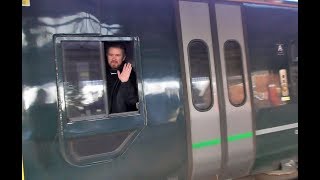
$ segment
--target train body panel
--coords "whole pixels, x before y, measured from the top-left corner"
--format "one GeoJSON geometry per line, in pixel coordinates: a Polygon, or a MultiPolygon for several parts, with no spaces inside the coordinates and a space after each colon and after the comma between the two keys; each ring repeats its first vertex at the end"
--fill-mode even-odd
{"type": "MultiPolygon", "coordinates": [[[[297,114],[298,110],[298,80],[297,75],[298,73],[297,56],[293,55],[298,50],[293,47],[297,44],[298,28],[297,9],[287,8],[279,8],[264,6],[244,5],[246,15],[248,40],[248,48],[250,56],[251,73],[255,99],[254,105],[255,111],[256,135],[256,155],[255,170],[262,171],[270,168],[271,161],[276,162],[289,157],[297,157],[298,147],[297,129],[298,127],[298,118],[297,114]],[[271,84],[278,88],[281,88],[281,78],[276,78],[273,76],[279,76],[281,69],[287,69],[287,78],[290,83],[291,88],[289,89],[290,101],[277,101],[276,99],[265,103],[266,98],[260,98],[259,95],[265,91],[254,86],[256,78],[266,78],[269,70],[269,90],[271,84]],[[283,47],[286,51],[280,49],[283,47]]],[[[279,166],[275,162],[273,166],[279,166]]],[[[260,83],[265,83],[263,79],[260,83]]],[[[270,100],[273,98],[269,95],[270,100]]]]}
{"type": "Polygon", "coordinates": [[[22,131],[22,149],[24,173],[24,179],[80,179],[205,179],[215,177],[220,179],[235,178],[260,172],[275,170],[281,161],[297,157],[298,114],[297,109],[298,100],[297,8],[258,4],[208,1],[142,0],[116,0],[62,1],[31,1],[29,6],[22,8],[22,84],[23,88],[22,131]],[[126,45],[127,60],[132,63],[136,73],[139,100],[138,111],[113,114],[108,113],[108,102],[105,72],[105,49],[112,41],[126,45]]]}

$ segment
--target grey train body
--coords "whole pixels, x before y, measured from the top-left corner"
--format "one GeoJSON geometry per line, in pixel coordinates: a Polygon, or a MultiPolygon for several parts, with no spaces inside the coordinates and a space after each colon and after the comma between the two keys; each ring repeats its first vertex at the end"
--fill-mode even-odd
{"type": "Polygon", "coordinates": [[[263,172],[277,170],[280,163],[286,160],[297,160],[298,152],[298,39],[298,7],[292,4],[282,5],[224,1],[142,0],[117,0],[55,1],[41,0],[22,7],[22,84],[23,88],[22,127],[22,157],[25,180],[71,180],[93,180],[145,179],[149,180],[226,179],[232,179],[263,172]],[[126,44],[128,61],[132,63],[136,73],[139,99],[138,111],[115,114],[108,113],[108,102],[105,73],[105,47],[110,41],[126,44]]]}

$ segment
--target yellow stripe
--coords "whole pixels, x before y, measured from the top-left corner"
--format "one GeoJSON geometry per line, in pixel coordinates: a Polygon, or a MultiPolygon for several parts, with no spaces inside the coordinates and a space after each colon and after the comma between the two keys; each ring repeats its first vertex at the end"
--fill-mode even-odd
{"type": "Polygon", "coordinates": [[[22,180],[24,180],[24,172],[23,159],[22,162],[22,180]]]}
{"type": "Polygon", "coordinates": [[[22,6],[30,6],[30,0],[22,0],[22,6]]]}

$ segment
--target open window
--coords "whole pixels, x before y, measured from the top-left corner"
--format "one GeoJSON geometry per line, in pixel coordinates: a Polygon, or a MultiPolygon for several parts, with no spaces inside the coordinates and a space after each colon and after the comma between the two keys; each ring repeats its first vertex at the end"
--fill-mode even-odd
{"type": "Polygon", "coordinates": [[[55,54],[57,77],[58,99],[60,129],[59,138],[63,155],[68,162],[75,165],[87,165],[93,163],[109,161],[119,156],[124,152],[146,124],[142,90],[140,60],[140,52],[139,39],[136,37],[118,37],[96,36],[83,36],[67,35],[54,35],[55,54]],[[135,77],[133,87],[136,88],[137,103],[135,103],[135,109],[127,112],[115,113],[111,113],[110,97],[107,93],[113,90],[108,88],[107,67],[107,62],[106,52],[110,44],[120,44],[124,46],[126,51],[126,62],[131,62],[135,77]]]}
{"type": "Polygon", "coordinates": [[[108,110],[109,114],[122,113],[138,111],[138,93],[135,60],[133,57],[134,49],[134,43],[130,41],[125,42],[121,41],[104,41],[105,56],[106,76],[108,106],[108,110]],[[126,69],[130,65],[131,68],[132,66],[130,75],[128,81],[122,83],[118,76],[117,71],[125,73],[126,69]]]}
{"type": "MultiPolygon", "coordinates": [[[[112,113],[110,110],[112,108],[110,103],[111,99],[110,93],[114,90],[112,87],[108,87],[109,81],[107,80],[108,62],[106,55],[109,47],[117,44],[124,48],[125,62],[131,63],[133,68],[131,75],[133,78],[132,87],[135,91],[136,97],[138,97],[137,91],[137,87],[135,61],[133,57],[134,49],[134,43],[131,41],[91,41],[87,40],[82,41],[66,40],[61,42],[62,57],[64,81],[64,95],[66,107],[67,117],[72,121],[85,120],[91,118],[96,118],[106,116],[112,113]]],[[[137,111],[137,108],[131,108],[131,111],[137,111]]],[[[116,71],[114,76],[117,78],[116,71]]]]}

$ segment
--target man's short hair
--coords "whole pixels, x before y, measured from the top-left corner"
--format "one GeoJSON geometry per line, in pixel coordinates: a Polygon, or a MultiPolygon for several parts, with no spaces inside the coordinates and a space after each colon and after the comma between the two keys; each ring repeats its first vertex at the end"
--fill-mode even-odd
{"type": "Polygon", "coordinates": [[[118,48],[122,49],[123,55],[126,55],[126,50],[125,46],[121,43],[111,42],[113,43],[109,43],[107,46],[106,50],[107,54],[110,47],[116,48],[118,48]]]}

